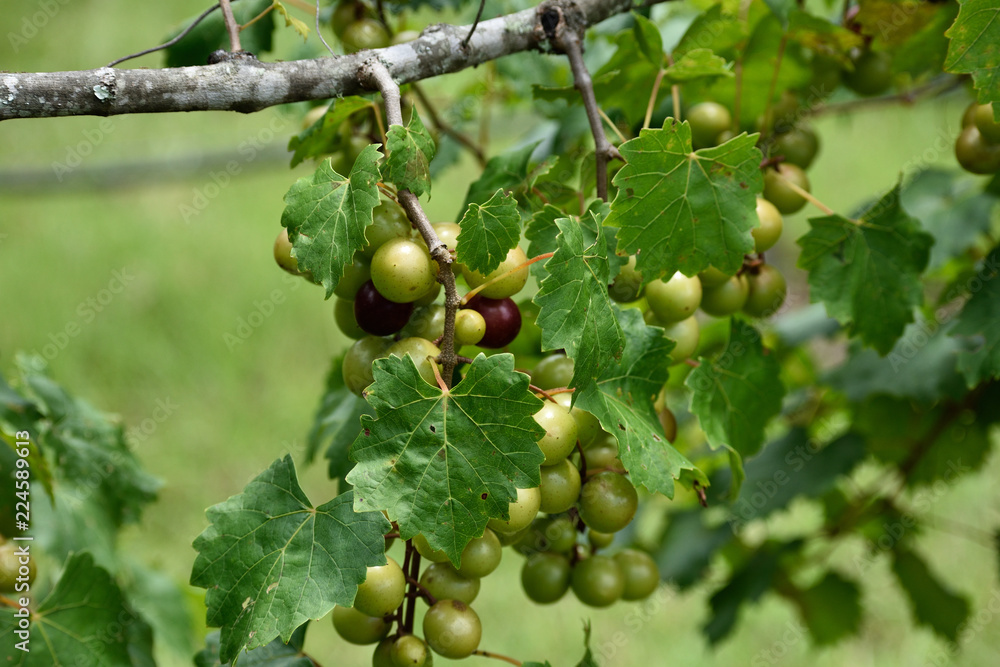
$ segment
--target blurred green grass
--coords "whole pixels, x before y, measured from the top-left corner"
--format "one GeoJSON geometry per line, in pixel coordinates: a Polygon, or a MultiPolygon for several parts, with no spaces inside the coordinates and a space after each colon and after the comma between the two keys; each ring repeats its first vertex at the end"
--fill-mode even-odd
{"type": "MultiPolygon", "coordinates": [[[[132,427],[151,417],[160,400],[176,405],[171,415],[134,443],[139,457],[165,484],[159,502],[149,509],[142,524],[128,529],[122,542],[133,553],[186,583],[194,557],[190,542],[205,527],[204,508],[234,494],[278,456],[290,451],[301,465],[305,439],[329,359],[345,344],[318,289],[282,275],[270,257],[285,192],[293,180],[309,171],[237,156],[245,169],[186,221],[183,209],[212,191],[210,171],[203,168],[121,189],[63,189],[0,194],[0,367],[9,371],[15,350],[43,352],[73,322],[80,329],[50,361],[55,378],[103,409],[120,413],[132,427]],[[87,299],[102,300],[116,271],[130,279],[91,320],[87,299]],[[237,346],[225,339],[257,311],[261,323],[237,346]]],[[[921,665],[944,646],[925,629],[913,627],[908,606],[893,584],[884,558],[862,577],[851,565],[862,545],[850,543],[832,555],[832,561],[864,583],[866,616],[860,637],[827,650],[812,649],[792,608],[772,596],[745,611],[735,634],[712,652],[698,633],[707,618],[706,586],[680,596],[668,588],[649,605],[618,605],[609,610],[589,610],[569,599],[536,614],[517,587],[519,558],[508,552],[499,572],[485,580],[476,608],[485,621],[482,647],[526,659],[550,659],[555,667],[574,664],[580,654],[583,618],[594,623],[594,644],[609,665],[921,665]]],[[[49,170],[73,151],[87,151],[80,168],[238,149],[241,144],[266,138],[273,122],[284,129],[267,144],[270,151],[282,147],[299,122],[272,110],[250,116],[215,113],[118,117],[109,121],[87,118],[13,121],[0,124],[0,171],[49,170]]],[[[817,198],[845,213],[888,187],[917,160],[954,168],[950,146],[965,99],[958,98],[908,109],[883,108],[816,123],[826,146],[810,174],[817,198]]],[[[70,0],[15,54],[6,38],[0,39],[0,67],[12,70],[86,69],[159,41],[173,24],[202,8],[205,2],[143,3],[141,12],[122,0],[70,0]]],[[[994,551],[943,532],[930,532],[917,538],[935,569],[973,599],[973,615],[984,609],[998,589],[994,551]]],[[[984,471],[947,489],[933,511],[987,529],[997,525],[1000,493],[992,482],[1000,471],[995,455],[984,471]]],[[[307,647],[322,664],[369,665],[370,649],[343,645],[324,619],[309,635],[307,647]]],[[[433,219],[453,219],[475,169],[457,168],[437,181],[427,211],[433,219]]],[[[956,664],[996,664],[1000,635],[989,623],[964,646],[956,664]]],[[[334,492],[321,463],[300,470],[304,488],[315,502],[324,502],[334,492]]],[[[19,31],[40,3],[14,0],[0,17],[0,36],[19,31]]],[[[805,230],[803,214],[792,219],[774,259],[785,269],[795,264],[794,240],[805,230]]],[[[799,506],[753,531],[781,531],[815,520],[807,508],[799,506]]],[[[493,129],[498,141],[516,141],[527,124],[523,118],[505,117],[493,129]]],[[[186,659],[160,648],[161,664],[189,664],[186,659]]],[[[146,57],[136,65],[158,66],[156,57],[146,57]]],[[[437,84],[443,90],[459,77],[447,77],[437,84]]],[[[202,611],[194,621],[203,633],[202,611]]]]}

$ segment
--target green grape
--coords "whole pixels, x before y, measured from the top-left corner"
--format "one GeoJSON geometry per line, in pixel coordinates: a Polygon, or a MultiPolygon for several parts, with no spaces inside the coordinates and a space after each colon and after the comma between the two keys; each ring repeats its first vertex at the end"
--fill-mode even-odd
{"type": "Polygon", "coordinates": [[[431,304],[415,310],[411,316],[409,321],[399,333],[404,337],[418,337],[433,341],[443,337],[446,315],[446,308],[439,304],[431,304]]]}
{"type": "Polygon", "coordinates": [[[358,291],[371,277],[370,264],[360,253],[356,253],[350,265],[345,266],[344,273],[334,290],[334,294],[339,297],[346,300],[353,301],[358,291]]]}
{"type": "Polygon", "coordinates": [[[577,438],[583,447],[592,442],[602,431],[599,420],[591,413],[575,406],[571,408],[572,394],[568,393],[560,393],[552,396],[558,404],[569,410],[576,422],[577,426],[577,438]]]}
{"type": "Polygon", "coordinates": [[[436,550],[432,548],[423,534],[417,534],[412,539],[413,545],[421,556],[435,563],[443,563],[449,560],[444,551],[436,550]]]}
{"type": "Polygon", "coordinates": [[[409,303],[417,300],[426,295],[435,283],[436,272],[434,264],[422,247],[411,239],[395,238],[387,241],[376,251],[371,264],[371,279],[379,293],[388,300],[398,303],[409,303]]]}
{"type": "Polygon", "coordinates": [[[420,582],[431,594],[435,599],[455,599],[471,605],[480,591],[480,579],[468,579],[462,576],[447,562],[435,562],[428,566],[420,578],[420,582]]]}
{"type": "Polygon", "coordinates": [[[367,18],[361,18],[348,25],[340,35],[340,39],[346,53],[351,54],[362,50],[383,48],[389,46],[390,40],[389,36],[382,24],[375,19],[367,18]]]}
{"type": "Polygon", "coordinates": [[[574,369],[574,362],[564,354],[558,353],[547,356],[538,362],[531,374],[532,384],[542,389],[550,389],[568,387],[572,380],[574,369]]]}
{"type": "Polygon", "coordinates": [[[785,163],[796,165],[807,170],[814,160],[819,150],[819,139],[813,130],[807,126],[797,126],[775,137],[772,155],[783,155],[785,163]]]}
{"type": "Polygon", "coordinates": [[[657,410],[658,418],[663,429],[668,442],[673,443],[676,438],[678,429],[675,415],[671,410],[664,405],[657,410]]]}
{"type": "Polygon", "coordinates": [[[423,640],[413,635],[405,634],[395,639],[390,653],[393,663],[397,667],[430,667],[433,662],[432,654],[423,640]]]}
{"type": "Polygon", "coordinates": [[[375,359],[386,357],[390,343],[387,339],[374,336],[367,336],[356,341],[345,355],[342,367],[343,379],[348,389],[359,396],[374,380],[372,370],[372,364],[375,359]]]}
{"type": "Polygon", "coordinates": [[[714,145],[720,145],[725,143],[731,140],[737,136],[735,132],[729,129],[723,131],[718,134],[714,141],[714,145]]]}
{"type": "Polygon", "coordinates": [[[10,593],[21,592],[16,590],[18,583],[31,585],[35,580],[37,573],[35,561],[33,557],[27,559],[27,563],[20,563],[21,556],[16,553],[16,545],[12,542],[5,542],[0,545],[0,592],[10,593]],[[21,581],[17,580],[21,576],[21,581]]]}
{"type": "Polygon", "coordinates": [[[575,523],[567,517],[555,517],[538,526],[542,529],[546,550],[558,553],[568,553],[575,547],[577,538],[577,531],[575,523]]]}
{"type": "Polygon", "coordinates": [[[731,128],[733,121],[730,111],[722,105],[714,102],[705,102],[689,107],[685,118],[690,125],[694,148],[703,148],[713,146],[716,139],[720,133],[731,128]]]}
{"type": "Polygon", "coordinates": [[[711,266],[697,275],[701,283],[703,290],[719,286],[731,278],[733,274],[727,274],[711,266]]]}
{"type": "Polygon", "coordinates": [[[625,588],[624,576],[617,562],[611,557],[600,555],[594,555],[575,564],[571,577],[571,586],[578,599],[584,604],[594,607],[605,607],[609,606],[621,598],[625,588]]]}
{"type": "Polygon", "coordinates": [[[564,596],[569,587],[571,568],[569,561],[565,556],[555,553],[542,552],[531,555],[522,566],[521,577],[522,586],[528,598],[539,604],[548,604],[556,602],[564,596]]]}
{"type": "Polygon", "coordinates": [[[637,600],[646,598],[654,592],[660,583],[660,576],[658,567],[655,561],[645,552],[633,549],[626,549],[614,555],[615,560],[620,568],[624,578],[624,589],[621,597],[625,600],[637,600]]]}
{"type": "Polygon", "coordinates": [[[545,429],[545,433],[538,442],[539,447],[545,456],[543,466],[555,465],[566,458],[574,450],[577,439],[577,425],[569,410],[558,404],[551,401],[545,401],[544,406],[533,416],[536,422],[545,429]]]}
{"type": "Polygon", "coordinates": [[[721,286],[706,291],[703,296],[701,304],[702,311],[715,317],[722,317],[730,315],[740,310],[746,302],[749,291],[749,286],[745,275],[739,275],[732,278],[721,286]]]}
{"type": "Polygon", "coordinates": [[[478,579],[489,575],[498,567],[502,557],[502,547],[495,533],[487,528],[482,537],[471,540],[462,552],[458,574],[468,579],[478,579]]]}
{"type": "Polygon", "coordinates": [[[974,122],[981,135],[985,141],[991,144],[1000,144],[1000,122],[995,121],[993,108],[991,103],[977,105],[974,112],[974,122]]]}
{"type": "Polygon", "coordinates": [[[965,170],[971,173],[984,175],[1000,171],[1000,144],[990,144],[985,141],[975,124],[964,128],[956,141],[955,148],[956,159],[965,170]]]}
{"type": "Polygon", "coordinates": [[[532,530],[530,526],[517,532],[511,533],[495,532],[502,546],[516,546],[518,542],[522,540],[527,533],[532,530]]]}
{"type": "Polygon", "coordinates": [[[404,338],[393,344],[386,351],[386,356],[396,356],[401,358],[408,355],[413,361],[423,379],[433,386],[438,386],[435,374],[436,359],[441,353],[440,349],[430,341],[419,337],[404,338]]]}
{"type": "Polygon", "coordinates": [[[410,239],[412,228],[404,211],[396,204],[392,202],[385,202],[373,210],[373,223],[365,229],[365,238],[368,244],[357,253],[369,260],[373,259],[375,252],[388,241],[395,238],[410,239]]]}
{"type": "Polygon", "coordinates": [[[605,533],[588,529],[588,540],[592,548],[595,550],[607,547],[614,541],[615,535],[614,533],[605,533]]]}
{"type": "Polygon", "coordinates": [[[697,350],[700,339],[700,326],[695,315],[688,318],[664,327],[665,336],[674,341],[676,345],[670,354],[671,364],[680,363],[693,356],[697,350]]]}
{"type": "Polygon", "coordinates": [[[353,0],[342,0],[337,6],[331,16],[331,26],[335,35],[340,39],[347,28],[357,20],[371,15],[370,11],[364,3],[353,0]]]}
{"type": "Polygon", "coordinates": [[[523,265],[528,261],[524,251],[518,247],[509,250],[506,257],[497,268],[485,275],[463,266],[462,273],[466,281],[471,288],[476,288],[492,280],[498,280],[481,290],[479,294],[488,298],[497,299],[509,298],[521,291],[526,283],[529,276],[529,268],[523,265]],[[511,272],[502,278],[496,279],[509,272],[511,272]]]}
{"type": "Polygon", "coordinates": [[[469,309],[463,309],[456,312],[455,325],[455,340],[457,346],[470,345],[474,345],[481,341],[486,331],[486,322],[482,315],[476,311],[469,309]]]}
{"type": "Polygon", "coordinates": [[[622,265],[619,273],[608,288],[610,297],[615,301],[621,303],[630,303],[641,297],[643,292],[643,286],[642,275],[636,269],[636,255],[630,255],[626,264],[622,265]]]}
{"type": "Polygon", "coordinates": [[[298,269],[297,259],[293,256],[292,252],[293,246],[289,239],[287,228],[283,228],[275,240],[273,248],[273,254],[276,262],[280,268],[293,275],[301,275],[298,269]]]}
{"type": "Polygon", "coordinates": [[[540,511],[550,514],[557,514],[568,510],[576,501],[579,496],[582,483],[581,482],[579,470],[567,459],[563,459],[560,463],[550,466],[541,467],[541,481],[539,486],[541,497],[540,511]]]}
{"type": "Polygon", "coordinates": [[[648,284],[646,288],[646,298],[650,308],[658,320],[665,324],[676,322],[689,317],[696,311],[702,299],[702,285],[697,277],[689,277],[677,272],[667,282],[661,279],[655,280],[648,284]]]}
{"type": "Polygon", "coordinates": [[[338,297],[335,301],[334,310],[334,320],[343,334],[352,339],[359,340],[367,335],[365,331],[361,329],[356,320],[354,313],[354,306],[353,302],[338,297]]]}
{"type": "Polygon", "coordinates": [[[767,251],[776,244],[783,230],[783,219],[781,214],[773,204],[764,198],[757,197],[756,212],[760,222],[759,226],[750,231],[755,241],[755,251],[759,253],[767,251]]]}
{"type": "Polygon", "coordinates": [[[844,71],[843,78],[845,85],[861,96],[871,96],[878,95],[886,91],[892,83],[892,57],[888,52],[865,49],[853,60],[854,68],[852,72],[844,71]]]}
{"type": "Polygon", "coordinates": [[[390,628],[390,623],[385,622],[382,617],[371,616],[349,607],[336,606],[333,611],[332,616],[333,625],[338,634],[345,640],[351,643],[361,645],[372,644],[378,642],[387,635],[390,628]]]}
{"type": "Polygon", "coordinates": [[[792,164],[778,164],[775,168],[764,170],[764,182],[763,197],[774,205],[782,214],[792,214],[802,209],[808,201],[803,196],[789,186],[789,182],[807,192],[811,190],[808,178],[800,167],[792,164]]]}
{"type": "Polygon", "coordinates": [[[478,615],[466,604],[458,600],[440,600],[428,610],[423,620],[423,631],[425,639],[432,649],[438,654],[451,659],[461,659],[469,656],[477,649],[481,638],[482,628],[478,615]]]}
{"type": "Polygon", "coordinates": [[[979,106],[976,102],[972,102],[966,109],[963,114],[961,123],[962,129],[976,123],[976,113],[979,106]]]}
{"type": "Polygon", "coordinates": [[[517,488],[517,499],[509,504],[508,512],[510,518],[506,520],[499,518],[491,518],[488,523],[489,528],[499,533],[516,533],[529,526],[539,511],[540,505],[540,493],[538,487],[525,489],[517,488]]]}
{"type": "Polygon", "coordinates": [[[413,30],[406,30],[400,32],[393,36],[392,41],[392,45],[398,45],[410,42],[420,37],[420,32],[413,30]]]}
{"type": "MultiPolygon", "coordinates": [[[[434,223],[432,226],[440,241],[445,244],[450,251],[454,259],[457,248],[457,240],[458,236],[461,232],[461,228],[458,224],[449,222],[444,222],[440,223],[434,223]]],[[[457,279],[463,273],[464,269],[464,265],[458,262],[453,262],[452,267],[457,279]]]]}
{"type": "Polygon", "coordinates": [[[612,434],[607,434],[594,441],[591,445],[584,449],[584,458],[588,471],[607,469],[611,468],[616,469],[621,469],[622,465],[618,457],[618,446],[617,441],[612,434]]]}
{"type": "Polygon", "coordinates": [[[785,279],[781,272],[773,266],[765,264],[758,267],[756,274],[752,274],[748,277],[749,291],[748,297],[743,307],[743,311],[752,317],[767,317],[777,312],[784,302],[787,294],[787,287],[785,279]]]}
{"type": "MultiPolygon", "coordinates": [[[[441,283],[435,281],[431,288],[424,295],[413,302],[416,307],[432,305],[434,303],[440,294],[442,286],[441,283]]],[[[436,263],[431,260],[431,264],[436,267],[436,263]]],[[[438,273],[435,267],[435,275],[438,273]]]]}
{"type": "Polygon", "coordinates": [[[372,660],[372,667],[397,667],[392,659],[392,647],[396,637],[388,637],[380,642],[373,653],[372,660]]]}
{"type": "Polygon", "coordinates": [[[596,474],[586,481],[582,488],[579,503],[579,516],[587,526],[601,532],[617,532],[630,523],[635,514],[638,503],[638,497],[635,488],[625,476],[610,470],[596,474]]]}
{"type": "Polygon", "coordinates": [[[406,582],[401,568],[394,559],[387,557],[387,565],[368,567],[365,581],[358,586],[353,606],[356,610],[375,617],[382,617],[394,611],[402,604],[405,594],[406,582]]]}

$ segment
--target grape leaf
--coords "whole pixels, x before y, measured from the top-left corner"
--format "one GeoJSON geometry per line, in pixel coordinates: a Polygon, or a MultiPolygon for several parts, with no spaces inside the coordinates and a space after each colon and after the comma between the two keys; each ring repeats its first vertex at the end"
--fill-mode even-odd
{"type": "MultiPolygon", "coordinates": [[[[165,67],[177,67],[206,65],[210,54],[219,49],[229,50],[230,44],[222,13],[217,10],[203,20],[178,42],[165,49],[165,67]]],[[[273,43],[274,17],[269,13],[240,32],[240,39],[243,50],[258,54],[272,50],[273,43]]],[[[242,25],[247,23],[272,5],[272,0],[245,0],[232,5],[233,14],[237,22],[242,25]]],[[[196,17],[192,17],[170,35],[170,40],[192,23],[196,17]]]]}
{"type": "Polygon", "coordinates": [[[15,649],[15,644],[23,639],[13,633],[18,626],[15,610],[5,606],[0,612],[0,637],[5,653],[5,664],[12,665],[48,667],[54,665],[79,665],[83,667],[99,667],[137,664],[129,650],[148,656],[151,651],[147,624],[128,607],[120,590],[108,572],[95,564],[91,554],[83,552],[71,556],[54,588],[32,612],[30,653],[15,649]]]}
{"type": "Polygon", "coordinates": [[[928,23],[897,47],[893,55],[892,66],[897,71],[907,73],[915,79],[922,78],[927,75],[933,76],[943,72],[949,46],[949,41],[945,33],[954,22],[961,7],[956,3],[932,3],[936,10],[928,23]]]}
{"type": "Polygon", "coordinates": [[[761,155],[755,144],[757,135],[741,135],[717,147],[692,151],[690,127],[686,121],[679,124],[669,119],[663,129],[642,130],[639,137],[621,145],[620,150],[627,163],[613,179],[619,190],[605,224],[618,227],[619,249],[631,254],[638,252],[637,267],[646,282],[679,271],[691,276],[711,265],[725,272],[733,273],[742,265],[744,254],[754,251],[751,229],[759,224],[755,211],[757,195],[763,187],[759,167],[761,155]]]}
{"type": "Polygon", "coordinates": [[[533,300],[540,308],[536,323],[542,330],[542,343],[545,350],[565,349],[567,356],[574,360],[574,373],[571,385],[581,391],[597,378],[602,368],[620,358],[625,342],[623,332],[612,308],[608,290],[610,280],[606,243],[601,225],[597,226],[597,237],[593,244],[587,245],[579,224],[568,218],[561,218],[554,221],[560,232],[557,238],[558,248],[545,265],[548,275],[541,283],[538,292],[533,300]]]}
{"type": "Polygon", "coordinates": [[[388,155],[385,165],[387,171],[386,178],[400,189],[406,189],[418,196],[430,193],[431,187],[429,166],[435,155],[436,147],[432,137],[423,124],[415,107],[406,128],[400,125],[390,125],[387,136],[387,145],[388,155]]]}
{"type": "Polygon", "coordinates": [[[938,635],[953,642],[958,641],[959,633],[970,611],[970,605],[965,597],[955,593],[945,586],[934,574],[923,559],[914,552],[903,548],[897,548],[893,553],[892,569],[901,587],[911,602],[914,617],[917,623],[928,626],[938,635]]]}
{"type": "Polygon", "coordinates": [[[351,262],[355,252],[366,244],[365,228],[373,222],[372,212],[379,203],[377,184],[380,178],[378,164],[381,156],[375,145],[368,145],[356,160],[349,176],[342,176],[333,169],[331,159],[324,160],[312,175],[298,179],[284,197],[286,205],[282,215],[282,225],[287,228],[300,271],[311,273],[312,279],[326,288],[325,298],[329,298],[344,272],[344,267],[351,262]]]}
{"type": "Polygon", "coordinates": [[[793,598],[799,609],[815,645],[820,646],[829,645],[857,632],[860,626],[862,614],[861,603],[861,592],[857,584],[835,572],[827,572],[823,579],[805,590],[797,591],[793,598]]]}
{"type": "MultiPolygon", "coordinates": [[[[303,648],[308,622],[297,629],[286,644],[279,639],[275,639],[265,646],[247,652],[241,656],[238,662],[238,667],[315,667],[315,663],[303,653],[303,648]]],[[[219,657],[220,645],[220,633],[216,631],[206,636],[206,647],[195,656],[195,667],[224,667],[219,657]]],[[[231,661],[224,664],[231,665],[231,661]]]]}
{"type": "Polygon", "coordinates": [[[470,203],[459,223],[461,230],[457,238],[456,257],[457,261],[474,270],[486,275],[498,267],[506,258],[509,250],[516,246],[520,238],[520,225],[521,219],[514,197],[500,189],[484,204],[470,203]]]}
{"type": "MultiPolygon", "coordinates": [[[[954,73],[971,74],[980,103],[1000,102],[1000,5],[994,0],[965,0],[961,5],[956,21],[945,34],[951,39],[945,63],[945,70],[954,73]]],[[[1000,103],[993,108],[995,118],[1000,122],[1000,103]]]]}
{"type": "Polygon", "coordinates": [[[685,385],[692,390],[691,411],[697,417],[710,445],[714,448],[721,446],[734,451],[743,458],[754,455],[764,442],[764,430],[770,419],[779,414],[785,390],[780,378],[780,366],[774,355],[763,347],[760,333],[748,324],[733,317],[728,344],[715,360],[700,358],[700,365],[688,375],[685,385]]]}
{"type": "MultiPolygon", "coordinates": [[[[654,81],[665,63],[661,35],[655,24],[645,17],[633,12],[631,26],[614,36],[615,52],[602,67],[595,72],[593,78],[594,91],[603,108],[617,110],[628,119],[630,123],[641,122],[654,81]]],[[[577,90],[567,86],[565,92],[567,101],[578,105],[582,100],[577,90]]],[[[669,87],[665,85],[659,92],[663,95],[669,94],[669,87]]]]}
{"type": "Polygon", "coordinates": [[[953,332],[955,336],[971,338],[975,344],[975,349],[961,352],[958,358],[958,367],[965,377],[968,386],[972,387],[987,379],[1000,377],[1000,328],[996,324],[1000,319],[1000,280],[996,280],[1000,272],[1000,245],[992,250],[984,261],[983,266],[973,284],[981,286],[965,305],[959,316],[959,321],[953,332]]]}
{"type": "Polygon", "coordinates": [[[481,204],[491,199],[498,189],[510,190],[523,185],[529,180],[529,162],[532,154],[542,141],[537,141],[494,157],[490,159],[480,177],[470,185],[466,198],[460,211],[465,212],[471,203],[481,204]]]}
{"type": "Polygon", "coordinates": [[[531,417],[542,405],[528,390],[528,376],[514,371],[514,358],[511,354],[478,355],[468,367],[464,379],[446,392],[424,381],[410,357],[379,359],[373,365],[375,382],[367,391],[378,418],[362,417],[363,431],[351,448],[351,457],[358,463],[346,479],[355,486],[355,508],[361,510],[384,510],[399,526],[402,540],[422,532],[433,549],[443,550],[457,567],[463,549],[471,539],[481,536],[490,517],[508,517],[509,503],[516,499],[516,488],[529,488],[539,485],[539,467],[544,458],[536,442],[544,432],[531,417]]]}
{"type": "Polygon", "coordinates": [[[289,140],[288,151],[293,152],[290,165],[294,167],[307,159],[316,158],[339,151],[345,142],[341,129],[342,123],[359,111],[373,107],[372,102],[361,97],[353,96],[334,100],[324,115],[307,128],[289,140]]]}
{"type": "Polygon", "coordinates": [[[920,276],[928,263],[932,237],[920,229],[919,222],[907,214],[900,205],[900,190],[898,184],[856,221],[835,215],[809,219],[811,230],[797,242],[803,248],[798,265],[808,271],[812,301],[823,301],[829,314],[845,325],[850,324],[851,333],[884,355],[890,351],[908,323],[914,321],[913,309],[922,302],[923,293],[920,276]]]}
{"type": "Polygon", "coordinates": [[[304,42],[307,41],[310,29],[306,23],[290,14],[281,1],[277,0],[273,0],[273,6],[276,11],[281,14],[285,21],[285,28],[290,27],[302,37],[304,42]]]}
{"type": "Polygon", "coordinates": [[[721,524],[709,527],[705,522],[705,514],[700,508],[690,510],[683,510],[671,513],[667,526],[660,540],[660,545],[655,555],[662,579],[676,586],[682,591],[698,583],[709,566],[715,553],[732,541],[735,531],[728,524],[721,524]]]}
{"type": "Polygon", "coordinates": [[[306,463],[311,462],[324,443],[329,441],[324,457],[329,460],[329,475],[331,479],[343,480],[353,465],[348,456],[350,446],[361,430],[360,418],[362,414],[374,414],[367,401],[353,393],[344,385],[342,368],[344,357],[340,356],[333,360],[327,376],[324,394],[315,415],[307,440],[306,463]]]}
{"type": "MultiPolygon", "coordinates": [[[[627,262],[627,258],[616,254],[617,242],[614,229],[603,227],[602,222],[608,215],[609,207],[607,203],[598,199],[591,202],[585,214],[579,218],[573,217],[577,222],[583,235],[584,245],[588,247],[596,241],[599,228],[604,237],[607,248],[606,256],[609,264],[609,278],[618,275],[621,265],[627,262]]],[[[551,205],[544,205],[541,209],[537,210],[529,221],[525,229],[525,238],[529,241],[528,254],[530,258],[550,252],[554,253],[558,248],[557,238],[560,231],[556,223],[557,219],[567,217],[561,210],[551,205]]],[[[540,282],[547,274],[544,262],[537,262],[531,265],[532,272],[540,282]]]]}
{"type": "Polygon", "coordinates": [[[932,20],[940,4],[924,2],[917,0],[859,0],[859,10],[856,20],[862,29],[862,34],[876,38],[880,43],[894,47],[908,41],[932,20]]]}
{"type": "Polygon", "coordinates": [[[620,360],[606,363],[596,381],[577,393],[576,405],[598,417],[603,428],[617,437],[620,458],[636,486],[644,486],[650,491],[674,498],[674,479],[689,487],[696,483],[707,486],[706,476],[667,442],[652,403],[668,378],[668,357],[675,344],[665,337],[663,328],[646,326],[639,309],[619,309],[615,305],[614,310],[626,339],[620,360]]]}
{"type": "Polygon", "coordinates": [[[734,76],[725,59],[716,55],[709,49],[694,49],[680,56],[675,63],[666,68],[664,76],[668,82],[685,82],[697,79],[721,76],[730,77],[734,76]]]}
{"type": "Polygon", "coordinates": [[[191,575],[191,584],[206,589],[207,624],[221,629],[220,659],[229,662],[243,650],[264,646],[277,636],[288,642],[294,630],[308,620],[322,618],[336,605],[351,606],[358,586],[365,579],[367,567],[385,564],[383,536],[391,526],[379,512],[355,512],[352,508],[354,497],[350,491],[314,509],[299,485],[291,457],[286,455],[249,483],[242,493],[206,510],[211,524],[193,543],[198,553],[191,575]]]}

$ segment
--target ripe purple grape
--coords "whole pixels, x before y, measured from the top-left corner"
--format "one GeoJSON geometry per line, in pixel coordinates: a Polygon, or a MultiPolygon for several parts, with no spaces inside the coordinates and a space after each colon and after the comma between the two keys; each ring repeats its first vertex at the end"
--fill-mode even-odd
{"type": "Polygon", "coordinates": [[[511,298],[499,299],[492,299],[478,295],[469,301],[466,307],[480,313],[486,322],[486,332],[478,344],[480,347],[494,349],[505,347],[515,339],[520,330],[521,324],[521,314],[515,302],[511,298]]]}
{"type": "Polygon", "coordinates": [[[367,333],[378,336],[385,336],[393,334],[401,330],[408,322],[413,310],[413,303],[395,303],[382,296],[375,287],[373,282],[369,280],[358,290],[354,303],[354,312],[358,325],[367,333]]]}

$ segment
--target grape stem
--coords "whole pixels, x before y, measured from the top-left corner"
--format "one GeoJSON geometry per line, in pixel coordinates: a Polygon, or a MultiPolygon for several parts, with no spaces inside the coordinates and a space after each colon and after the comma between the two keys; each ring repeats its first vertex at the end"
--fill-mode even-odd
{"type": "Polygon", "coordinates": [[[835,211],[821,202],[809,192],[791,181],[784,176],[779,169],[774,171],[784,182],[787,187],[797,194],[802,197],[828,215],[834,215],[835,211]]]}
{"type": "Polygon", "coordinates": [[[422,597],[427,601],[429,605],[434,605],[437,601],[437,600],[430,591],[417,580],[407,574],[405,577],[406,580],[418,593],[422,597]]]}
{"type": "Polygon", "coordinates": [[[461,305],[464,305],[476,295],[489,286],[541,260],[550,258],[555,254],[551,252],[539,255],[529,260],[506,272],[495,277],[471,290],[462,298],[461,305]]]}
{"type": "Polygon", "coordinates": [[[231,7],[230,0],[219,0],[219,5],[221,8],[225,25],[229,38],[232,52],[238,52],[242,50],[239,34],[240,30],[240,26],[236,20],[231,7]]]}
{"type": "MultiPolygon", "coordinates": [[[[461,302],[457,290],[453,268],[453,259],[447,247],[438,237],[415,195],[407,189],[398,189],[397,194],[398,200],[412,224],[420,233],[433,259],[438,262],[439,270],[437,280],[445,287],[445,322],[441,345],[442,383],[449,388],[457,362],[457,351],[455,345],[455,316],[461,302]]],[[[399,87],[384,64],[375,57],[364,62],[358,73],[362,83],[379,91],[383,98],[388,125],[402,125],[401,97],[399,87]]]]}
{"type": "Polygon", "coordinates": [[[552,394],[545,390],[535,385],[529,383],[529,390],[537,394],[541,394],[545,398],[554,403],[558,402],[553,398],[552,394]]]}
{"type": "Polygon", "coordinates": [[[479,649],[473,651],[473,655],[478,655],[484,657],[496,659],[520,667],[523,663],[511,657],[496,653],[479,649]]]}
{"type": "Polygon", "coordinates": [[[604,130],[590,74],[583,60],[580,34],[568,26],[560,15],[559,22],[555,28],[555,37],[553,44],[562,51],[568,58],[574,78],[575,86],[581,95],[595,143],[596,177],[597,196],[604,201],[608,201],[608,164],[611,159],[623,159],[617,148],[608,140],[604,130]]]}

